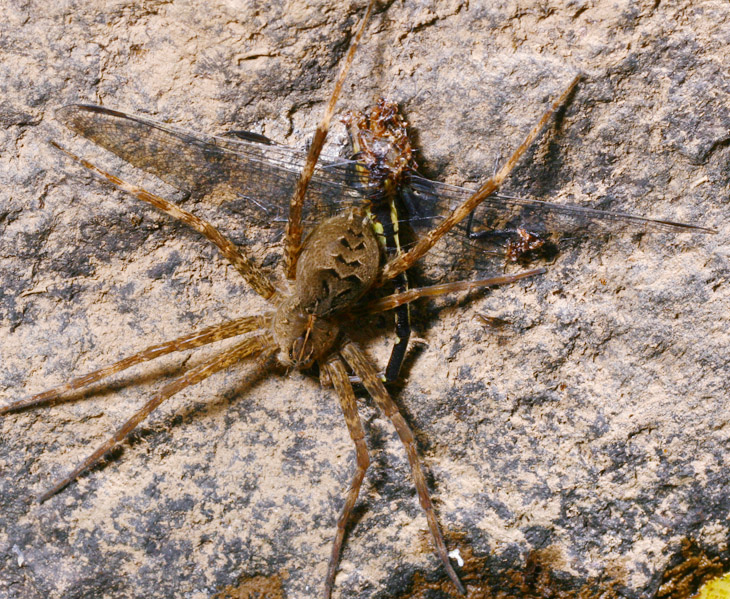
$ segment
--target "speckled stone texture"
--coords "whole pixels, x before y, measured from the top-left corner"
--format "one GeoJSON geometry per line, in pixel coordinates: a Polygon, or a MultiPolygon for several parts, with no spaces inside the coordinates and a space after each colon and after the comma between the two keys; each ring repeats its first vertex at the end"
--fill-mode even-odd
{"type": "MultiPolygon", "coordinates": [[[[416,336],[396,399],[416,434],[449,546],[467,560],[460,570],[471,596],[683,597],[705,576],[727,567],[730,499],[730,430],[727,400],[730,295],[728,262],[730,143],[730,7],[726,0],[502,2],[393,2],[374,15],[340,102],[341,110],[364,107],[382,94],[400,102],[413,129],[424,175],[452,183],[473,185],[489,176],[577,71],[586,74],[561,119],[522,161],[505,188],[517,195],[703,224],[718,229],[717,235],[642,234],[621,227],[571,241],[542,277],[512,287],[420,304],[414,311],[416,336]],[[481,312],[510,322],[496,331],[475,317],[481,312]]],[[[48,146],[52,138],[149,189],[181,201],[182,196],[69,133],[52,120],[54,108],[73,102],[99,103],[209,133],[246,128],[299,148],[310,139],[364,3],[293,0],[280,9],[261,2],[10,2],[3,3],[0,38],[0,402],[22,398],[160,341],[265,307],[199,235],[100,183],[48,146]]],[[[202,358],[195,354],[140,366],[89,398],[4,417],[0,422],[0,599],[312,597],[321,593],[336,518],[352,473],[354,453],[337,401],[310,376],[278,370],[254,384],[243,384],[245,366],[222,373],[166,402],[113,459],[41,506],[34,499],[94,448],[166,379],[202,358]]],[[[454,593],[433,553],[402,450],[388,422],[363,397],[362,412],[373,460],[343,553],[334,597],[450,597],[454,593]]],[[[186,206],[211,220],[273,268],[279,254],[229,206],[187,201],[186,206]]],[[[379,318],[358,335],[378,364],[384,366],[393,337],[391,321],[379,318]]],[[[345,137],[341,124],[333,131],[331,152],[338,152],[345,137]]]]}

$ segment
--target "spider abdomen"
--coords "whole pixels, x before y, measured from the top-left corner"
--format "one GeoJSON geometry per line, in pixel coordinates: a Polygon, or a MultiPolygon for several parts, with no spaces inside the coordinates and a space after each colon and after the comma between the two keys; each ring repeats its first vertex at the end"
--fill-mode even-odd
{"type": "Polygon", "coordinates": [[[300,298],[302,307],[307,313],[322,317],[350,307],[372,286],[378,274],[380,263],[380,250],[369,219],[363,210],[355,209],[328,219],[312,230],[305,240],[297,264],[294,294],[300,298]]]}

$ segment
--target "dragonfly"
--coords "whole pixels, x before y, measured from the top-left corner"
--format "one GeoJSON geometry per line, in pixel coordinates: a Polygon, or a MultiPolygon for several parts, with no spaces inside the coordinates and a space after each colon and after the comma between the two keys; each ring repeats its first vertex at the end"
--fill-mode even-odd
{"type": "MultiPolygon", "coordinates": [[[[65,126],[138,168],[195,198],[234,203],[247,225],[272,232],[264,245],[276,246],[287,223],[289,203],[309,153],[279,144],[261,134],[234,130],[223,135],[209,135],[165,124],[148,118],[93,105],[69,105],[58,110],[56,116],[65,126]]],[[[364,111],[349,111],[342,119],[348,126],[351,147],[347,157],[320,155],[302,203],[302,222],[308,227],[354,206],[373,206],[373,220],[387,255],[408,251],[422,235],[440,224],[447,215],[473,195],[476,190],[427,179],[419,175],[408,135],[408,128],[395,103],[382,99],[364,111]]],[[[554,255],[561,241],[585,236],[596,228],[620,230],[628,226],[638,230],[681,232],[713,232],[702,226],[494,193],[485,199],[466,219],[452,227],[441,242],[424,255],[418,264],[428,280],[441,282],[484,278],[505,262],[525,263],[533,258],[554,255]]],[[[383,375],[387,382],[397,381],[411,334],[409,305],[395,308],[396,341],[383,375]]],[[[395,282],[395,290],[403,293],[409,286],[405,272],[395,282]]]]}
{"type": "MultiPolygon", "coordinates": [[[[92,105],[70,105],[57,110],[56,116],[64,125],[135,166],[196,198],[235,202],[247,224],[271,229],[275,233],[266,243],[275,243],[286,225],[289,202],[308,152],[278,144],[255,132],[235,131],[222,135],[211,135],[187,130],[140,116],[92,105]]],[[[486,198],[467,220],[454,226],[444,237],[443,242],[422,258],[427,270],[434,272],[434,277],[447,280],[482,276],[507,260],[519,261],[522,257],[516,249],[526,232],[542,241],[555,243],[589,234],[592,229],[622,230],[629,226],[636,230],[711,233],[712,229],[696,225],[496,193],[486,198]]],[[[356,176],[358,169],[373,169],[372,165],[364,165],[355,154],[348,158],[321,155],[303,202],[303,222],[313,224],[353,206],[373,201],[382,191],[382,182],[356,176]]],[[[398,183],[398,223],[412,230],[414,239],[437,225],[458,206],[474,194],[475,190],[427,179],[418,174],[414,162],[408,162],[398,183]]],[[[405,249],[415,242],[400,240],[405,249]]]]}

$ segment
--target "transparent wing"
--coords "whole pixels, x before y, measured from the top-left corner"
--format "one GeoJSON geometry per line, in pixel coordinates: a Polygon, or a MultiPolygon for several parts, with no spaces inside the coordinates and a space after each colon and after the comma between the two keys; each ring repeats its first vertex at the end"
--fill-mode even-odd
{"type": "MultiPolygon", "coordinates": [[[[65,126],[115,154],[130,164],[156,176],[170,185],[198,197],[215,197],[216,201],[245,200],[246,215],[256,222],[267,224],[286,223],[288,205],[302,166],[306,160],[306,153],[275,144],[262,136],[245,132],[234,132],[229,136],[211,136],[190,132],[140,117],[93,105],[70,105],[57,110],[56,117],[65,126]]],[[[319,164],[307,194],[305,219],[311,221],[341,209],[345,205],[362,202],[368,190],[362,183],[350,176],[353,162],[325,157],[319,164]]]]}
{"type": "MultiPolygon", "coordinates": [[[[307,153],[279,145],[258,134],[236,131],[224,136],[212,136],[187,131],[148,119],[92,105],[69,105],[58,110],[56,116],[64,125],[139,168],[180,189],[199,197],[215,197],[217,201],[237,200],[244,216],[253,222],[282,230],[286,222],[289,202],[307,153]]],[[[454,279],[472,277],[480,273],[501,268],[505,258],[505,248],[523,229],[552,241],[589,235],[596,226],[620,229],[631,228],[676,232],[712,232],[697,226],[509,196],[494,194],[484,201],[469,221],[460,223],[423,259],[427,269],[435,269],[436,275],[454,279]]],[[[375,185],[368,186],[355,172],[355,162],[343,159],[322,157],[306,196],[304,222],[314,223],[351,205],[376,198],[380,191],[375,185]]],[[[411,173],[402,189],[402,244],[407,247],[411,241],[435,226],[452,210],[472,194],[473,190],[428,180],[411,173]]]]}
{"type": "MultiPolygon", "coordinates": [[[[448,278],[459,278],[465,272],[473,275],[486,271],[493,271],[504,264],[506,249],[510,243],[519,242],[519,230],[529,231],[556,248],[561,240],[585,237],[597,233],[598,229],[648,231],[714,233],[712,229],[671,221],[645,218],[623,213],[610,212],[579,206],[563,205],[532,199],[492,194],[474,212],[470,220],[466,220],[455,226],[423,260],[428,268],[432,268],[448,278]]],[[[409,211],[409,226],[413,229],[415,236],[419,236],[435,226],[457,206],[473,194],[474,190],[428,180],[413,174],[404,193],[409,211]]]]}

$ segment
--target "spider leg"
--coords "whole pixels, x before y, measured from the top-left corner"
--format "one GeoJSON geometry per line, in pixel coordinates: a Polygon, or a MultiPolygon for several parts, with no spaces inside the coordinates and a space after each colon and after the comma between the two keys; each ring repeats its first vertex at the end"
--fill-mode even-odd
{"type": "MultiPolygon", "coordinates": [[[[190,369],[181,376],[166,385],[126,422],[106,441],[84,460],[70,473],[39,498],[41,503],[60,491],[101,460],[105,454],[121,443],[146,417],[164,401],[185,388],[202,381],[218,371],[226,368],[252,354],[262,354],[268,358],[273,352],[275,348],[275,342],[267,333],[261,335],[250,337],[226,351],[203,363],[190,369]]],[[[263,364],[264,360],[262,356],[258,363],[263,364]]]]}
{"type": "Polygon", "coordinates": [[[347,74],[353,61],[355,53],[376,0],[371,0],[358,30],[353,39],[337,79],[331,96],[322,119],[317,128],[304,166],[290,202],[289,213],[284,250],[285,256],[285,272],[288,279],[293,279],[295,275],[295,270],[301,247],[303,228],[301,220],[304,197],[326,138],[337,100],[339,96],[347,74]]]}
{"type": "Polygon", "coordinates": [[[458,207],[436,227],[423,236],[409,251],[390,260],[385,266],[381,275],[381,282],[389,280],[411,267],[414,263],[429,251],[441,237],[470,214],[481,202],[498,189],[527,149],[536,139],[547,122],[558,108],[563,105],[574,89],[581,77],[579,74],[552,104],[499,171],[482,185],[479,190],[458,207]]]}
{"type": "Polygon", "coordinates": [[[120,372],[137,364],[152,360],[160,356],[179,351],[193,349],[225,339],[254,331],[268,326],[270,318],[266,315],[242,318],[210,327],[169,341],[154,345],[112,364],[72,380],[63,385],[21,400],[16,401],[6,406],[0,407],[0,416],[44,403],[49,403],[72,391],[80,390],[104,378],[120,372]]]}
{"type": "Polygon", "coordinates": [[[344,366],[339,356],[335,356],[325,364],[325,368],[338,395],[348,429],[356,450],[356,470],[349,488],[347,497],[337,522],[337,529],[328,566],[327,575],[324,590],[324,599],[330,599],[331,594],[347,524],[352,510],[357,500],[362,482],[370,462],[366,444],[364,440],[364,433],[357,409],[354,393],[344,366]]]}
{"type": "MultiPolygon", "coordinates": [[[[393,348],[389,361],[382,379],[386,383],[394,382],[397,378],[399,370],[404,358],[410,334],[410,319],[408,311],[403,311],[412,302],[423,297],[433,297],[455,292],[512,283],[524,278],[546,273],[546,269],[540,268],[512,275],[506,275],[473,281],[462,281],[419,288],[410,289],[396,284],[396,293],[375,300],[353,311],[353,316],[357,317],[365,313],[374,313],[396,310],[396,343],[393,348]]],[[[360,382],[359,377],[351,377],[350,382],[360,382]]],[[[399,277],[406,274],[401,272],[399,277]]]]}
{"type": "Polygon", "coordinates": [[[214,244],[228,261],[244,278],[259,295],[265,299],[275,301],[276,290],[267,276],[229,239],[221,233],[211,224],[163,198],[146,191],[142,188],[128,183],[101,169],[84,159],[79,157],[51,140],[50,143],[76,161],[102,178],[107,180],[122,190],[142,201],[150,204],[161,211],[184,223],[203,235],[214,244]]]}
{"type": "Polygon", "coordinates": [[[543,274],[548,271],[544,268],[540,268],[511,275],[505,275],[473,281],[461,281],[411,289],[380,298],[365,305],[364,310],[370,313],[375,313],[394,309],[400,306],[411,302],[422,297],[433,297],[455,292],[493,286],[509,284],[528,277],[543,274]]]}
{"type": "Polygon", "coordinates": [[[454,585],[461,594],[466,594],[465,588],[459,579],[450,562],[445,544],[433,507],[426,482],[417,452],[412,432],[388,393],[381,379],[373,366],[361,350],[353,342],[346,340],[340,352],[370,394],[385,414],[391,421],[406,450],[415,486],[419,496],[420,504],[425,513],[437,553],[454,585]]]}

